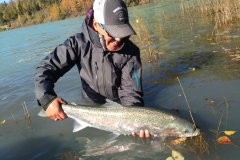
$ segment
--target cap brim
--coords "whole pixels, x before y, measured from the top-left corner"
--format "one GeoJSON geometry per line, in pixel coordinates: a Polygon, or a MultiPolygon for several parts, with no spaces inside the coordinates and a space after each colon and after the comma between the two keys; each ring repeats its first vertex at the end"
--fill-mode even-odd
{"type": "Polygon", "coordinates": [[[116,38],[122,38],[132,35],[136,35],[136,33],[130,24],[123,24],[121,25],[104,25],[104,27],[108,33],[112,36],[116,38]]]}

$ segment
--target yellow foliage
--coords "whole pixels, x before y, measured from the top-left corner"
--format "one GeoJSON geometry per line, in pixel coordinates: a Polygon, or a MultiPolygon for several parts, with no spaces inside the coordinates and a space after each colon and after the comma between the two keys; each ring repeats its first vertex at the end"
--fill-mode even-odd
{"type": "Polygon", "coordinates": [[[70,1],[66,0],[62,0],[60,6],[61,13],[64,15],[68,15],[70,12],[70,7],[68,2],[70,1]]]}
{"type": "Polygon", "coordinates": [[[4,121],[0,122],[0,124],[4,124],[6,121],[7,120],[2,120],[4,121]]]}
{"type": "Polygon", "coordinates": [[[76,2],[75,0],[62,0],[60,5],[60,9],[63,15],[67,15],[67,16],[73,13],[77,13],[76,2]]]}
{"type": "Polygon", "coordinates": [[[225,131],[223,132],[227,135],[229,135],[236,134],[234,133],[238,131],[225,131]]]}
{"type": "Polygon", "coordinates": [[[50,11],[50,16],[52,20],[58,20],[59,18],[59,7],[56,3],[52,5],[50,9],[51,13],[50,11]]]}
{"type": "Polygon", "coordinates": [[[76,0],[76,4],[78,8],[79,11],[85,11],[89,9],[93,2],[91,1],[93,0],[76,0]]]}
{"type": "Polygon", "coordinates": [[[168,146],[172,151],[172,157],[169,157],[165,160],[184,160],[184,158],[182,154],[182,153],[179,152],[174,150],[169,146],[168,146]]]}
{"type": "Polygon", "coordinates": [[[44,16],[42,12],[37,12],[35,16],[36,23],[42,23],[44,19],[44,16]]]}
{"type": "Polygon", "coordinates": [[[175,160],[184,160],[184,159],[183,155],[179,152],[174,150],[172,150],[172,156],[174,159],[175,160]]]}
{"type": "Polygon", "coordinates": [[[22,18],[19,14],[18,17],[18,21],[21,21],[22,18]]]}
{"type": "Polygon", "coordinates": [[[183,138],[179,138],[171,141],[172,144],[176,145],[186,140],[188,138],[185,137],[181,137],[183,138]]]}

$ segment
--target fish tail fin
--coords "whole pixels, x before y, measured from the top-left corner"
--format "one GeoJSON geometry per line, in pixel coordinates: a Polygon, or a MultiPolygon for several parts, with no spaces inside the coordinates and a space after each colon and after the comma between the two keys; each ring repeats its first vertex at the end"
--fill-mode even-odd
{"type": "Polygon", "coordinates": [[[47,117],[46,113],[42,108],[38,114],[38,116],[43,117],[47,117]]]}

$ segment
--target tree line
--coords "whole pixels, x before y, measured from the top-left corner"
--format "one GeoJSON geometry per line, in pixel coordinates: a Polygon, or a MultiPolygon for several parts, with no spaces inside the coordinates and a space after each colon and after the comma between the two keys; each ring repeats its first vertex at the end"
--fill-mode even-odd
{"type": "MultiPolygon", "coordinates": [[[[89,8],[91,6],[92,6],[94,0],[10,0],[8,3],[4,2],[5,3],[0,3],[0,24],[1,26],[6,25],[10,26],[12,28],[16,28],[20,27],[34,24],[38,24],[51,21],[63,19],[71,17],[75,17],[80,15],[84,15],[89,8]]],[[[149,2],[152,0],[125,0],[125,2],[127,6],[131,6],[149,2]]]]}

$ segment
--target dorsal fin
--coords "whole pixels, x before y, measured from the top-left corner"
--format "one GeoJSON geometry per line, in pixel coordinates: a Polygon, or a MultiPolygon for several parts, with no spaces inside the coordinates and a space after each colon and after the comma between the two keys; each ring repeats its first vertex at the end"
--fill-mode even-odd
{"type": "Polygon", "coordinates": [[[77,104],[74,102],[69,103],[76,106],[77,104]]]}
{"type": "Polygon", "coordinates": [[[108,99],[106,99],[106,103],[101,106],[106,107],[121,107],[122,105],[116,102],[112,101],[108,99]]]}

